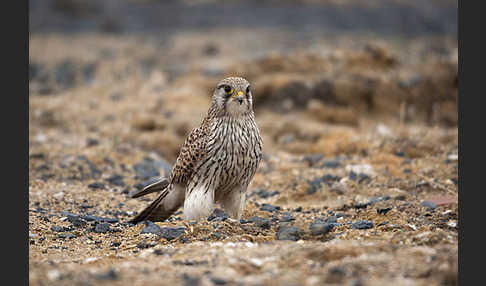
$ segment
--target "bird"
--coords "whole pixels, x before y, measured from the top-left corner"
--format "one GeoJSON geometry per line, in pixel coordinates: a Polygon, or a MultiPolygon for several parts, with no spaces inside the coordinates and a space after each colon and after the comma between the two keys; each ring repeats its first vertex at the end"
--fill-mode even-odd
{"type": "Polygon", "coordinates": [[[263,142],[256,122],[253,107],[252,91],[249,82],[241,77],[229,77],[220,81],[216,86],[213,93],[209,109],[201,124],[190,132],[184,142],[174,165],[168,177],[159,180],[134,193],[131,197],[136,198],[159,191],[158,197],[129,222],[136,224],[142,221],[162,222],[167,219],[182,206],[185,220],[202,220],[213,212],[216,204],[220,205],[230,218],[239,220],[245,208],[247,189],[256,172],[263,155],[263,142]]]}

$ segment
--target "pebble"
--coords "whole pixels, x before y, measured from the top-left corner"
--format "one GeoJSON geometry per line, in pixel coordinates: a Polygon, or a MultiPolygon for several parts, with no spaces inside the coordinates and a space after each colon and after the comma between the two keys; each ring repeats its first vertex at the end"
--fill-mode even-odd
{"type": "Polygon", "coordinates": [[[275,206],[268,204],[264,203],[260,209],[260,210],[264,211],[271,212],[279,211],[281,209],[280,206],[275,206]]]}
{"type": "Polygon", "coordinates": [[[257,226],[263,229],[269,229],[271,228],[271,224],[269,219],[266,218],[254,217],[257,218],[254,222],[256,226],[257,226]]]}
{"type": "Polygon", "coordinates": [[[437,206],[438,205],[434,203],[429,201],[424,201],[420,204],[423,206],[431,209],[435,209],[437,206]]]}
{"type": "Polygon", "coordinates": [[[88,147],[95,146],[99,144],[99,141],[96,139],[92,138],[88,138],[87,141],[87,143],[86,143],[88,147]]]}
{"type": "Polygon", "coordinates": [[[109,218],[101,217],[90,215],[82,215],[81,218],[87,221],[94,221],[98,222],[115,223],[120,221],[116,218],[109,218]]]}
{"type": "Polygon", "coordinates": [[[332,182],[340,180],[341,178],[337,176],[329,174],[327,174],[323,176],[312,180],[308,182],[310,184],[310,188],[307,190],[307,194],[312,194],[319,190],[321,187],[322,183],[326,182],[330,186],[332,182]]]}
{"type": "Polygon", "coordinates": [[[313,155],[308,155],[303,157],[303,160],[307,162],[311,167],[316,165],[324,156],[321,154],[311,154],[313,155]]]}
{"type": "Polygon", "coordinates": [[[119,275],[115,270],[111,269],[109,271],[105,273],[98,274],[94,277],[98,280],[115,280],[119,279],[119,275]]]}
{"type": "Polygon", "coordinates": [[[216,208],[210,216],[209,216],[207,220],[210,221],[215,221],[213,222],[219,221],[223,221],[227,219],[228,217],[228,215],[222,210],[218,208],[216,208]]]}
{"type": "Polygon", "coordinates": [[[103,183],[99,182],[95,182],[90,184],[89,183],[88,188],[95,189],[104,189],[105,187],[105,185],[103,183]]]}
{"type": "Polygon", "coordinates": [[[271,192],[263,189],[259,189],[259,190],[252,193],[253,194],[255,194],[262,198],[267,198],[280,194],[280,192],[279,191],[275,191],[271,192]]]}
{"type": "Polygon", "coordinates": [[[316,221],[310,224],[309,229],[312,235],[319,235],[326,234],[332,230],[333,226],[333,225],[329,223],[325,223],[319,220],[316,220],[316,221]]]}
{"type": "Polygon", "coordinates": [[[295,220],[289,212],[283,212],[281,218],[280,216],[280,221],[283,222],[289,222],[295,220]]]}
{"type": "Polygon", "coordinates": [[[186,228],[184,227],[162,227],[161,230],[160,237],[162,237],[168,240],[169,241],[174,239],[184,234],[185,234],[186,228]]]}
{"type": "Polygon", "coordinates": [[[51,230],[56,232],[60,232],[69,231],[69,228],[68,228],[61,226],[51,226],[51,230]]]}
{"type": "Polygon", "coordinates": [[[65,60],[56,67],[55,75],[55,79],[58,84],[64,89],[72,87],[74,83],[75,79],[74,64],[69,60],[65,60]]]}
{"type": "Polygon", "coordinates": [[[87,222],[78,216],[76,215],[67,215],[67,219],[73,226],[78,227],[84,227],[87,223],[87,222]]]}
{"type": "Polygon", "coordinates": [[[340,167],[341,167],[341,165],[340,161],[336,160],[328,160],[323,163],[321,167],[323,168],[327,168],[334,169],[340,167]]]}
{"type": "Polygon", "coordinates": [[[125,184],[123,180],[123,176],[118,174],[115,174],[106,179],[106,181],[113,185],[123,187],[125,186],[125,184]]]}
{"type": "Polygon", "coordinates": [[[295,241],[299,240],[300,236],[300,230],[296,227],[284,225],[281,224],[278,230],[276,237],[279,240],[288,240],[295,241]]]}
{"type": "Polygon", "coordinates": [[[368,220],[362,220],[357,222],[356,222],[352,224],[352,228],[355,229],[369,229],[374,227],[373,222],[368,220]]]}
{"type": "Polygon", "coordinates": [[[162,231],[160,227],[156,224],[150,221],[147,221],[146,223],[146,227],[142,229],[141,234],[156,234],[160,236],[162,231]]]}
{"type": "Polygon", "coordinates": [[[69,233],[62,233],[64,234],[59,234],[58,237],[64,239],[66,238],[71,239],[77,237],[73,234],[69,233]]]}
{"type": "Polygon", "coordinates": [[[101,223],[96,225],[94,231],[97,233],[105,233],[109,231],[110,231],[110,224],[106,223],[101,223]]]}
{"type": "Polygon", "coordinates": [[[379,208],[377,209],[377,213],[380,214],[387,215],[385,214],[393,208],[391,207],[386,207],[384,208],[379,208]]]}

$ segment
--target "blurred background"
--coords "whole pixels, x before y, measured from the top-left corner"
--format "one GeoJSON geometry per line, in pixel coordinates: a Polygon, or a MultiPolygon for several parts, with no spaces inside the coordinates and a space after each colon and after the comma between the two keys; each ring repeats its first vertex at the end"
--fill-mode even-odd
{"type": "MultiPolygon", "coordinates": [[[[77,93],[62,103],[75,110],[66,114],[49,109],[34,116],[39,118],[34,124],[56,121],[82,128],[77,120],[64,120],[80,111],[82,102],[91,102],[88,113],[94,113],[83,120],[87,131],[107,127],[107,132],[123,136],[123,131],[131,122],[134,128],[166,131],[176,127],[171,136],[174,140],[164,139],[156,140],[157,135],[136,134],[136,140],[174,160],[184,136],[206,112],[210,96],[217,81],[228,75],[244,76],[253,84],[255,95],[255,109],[262,114],[262,124],[269,118],[269,142],[289,142],[298,137],[305,140],[315,136],[294,133],[287,124],[283,129],[275,128],[273,117],[289,116],[295,113],[319,123],[339,124],[357,127],[365,125],[367,120],[389,120],[405,123],[415,122],[450,127],[457,126],[457,1],[406,1],[396,0],[352,1],[311,0],[293,1],[132,1],[30,0],[29,5],[29,86],[32,106],[64,101],[57,96],[68,93],[77,93]],[[112,123],[97,123],[96,115],[112,118],[112,123]],[[169,148],[159,147],[161,143],[170,144],[169,148]],[[112,129],[113,121],[121,125],[112,129]]],[[[290,125],[300,124],[291,119],[290,125]]]]}

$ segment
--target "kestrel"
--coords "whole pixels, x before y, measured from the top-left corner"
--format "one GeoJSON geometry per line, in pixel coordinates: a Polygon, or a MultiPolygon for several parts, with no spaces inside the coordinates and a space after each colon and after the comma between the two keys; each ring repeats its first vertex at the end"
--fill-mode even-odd
{"type": "Polygon", "coordinates": [[[146,187],[132,196],[136,198],[154,192],[161,192],[154,201],[130,222],[135,223],[146,220],[154,221],[163,221],[170,217],[177,209],[183,205],[185,220],[197,220],[209,216],[217,202],[233,219],[240,219],[245,205],[247,188],[255,173],[262,156],[263,142],[256,123],[252,103],[252,95],[249,82],[245,79],[240,77],[229,77],[219,82],[214,91],[210,108],[200,126],[191,131],[184,143],[169,178],[164,178],[146,187]]]}

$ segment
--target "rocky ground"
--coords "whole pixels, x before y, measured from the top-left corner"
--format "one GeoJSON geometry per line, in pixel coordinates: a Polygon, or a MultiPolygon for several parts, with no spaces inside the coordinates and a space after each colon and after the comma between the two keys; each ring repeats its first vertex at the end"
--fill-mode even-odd
{"type": "Polygon", "coordinates": [[[162,38],[128,35],[88,34],[31,34],[29,59],[29,278],[31,285],[298,285],[457,285],[458,219],[457,40],[446,37],[421,37],[406,41],[392,38],[356,37],[312,38],[299,45],[290,45],[293,35],[269,29],[255,33],[243,28],[239,30],[210,30],[205,33],[183,32],[162,38]],[[167,222],[132,224],[126,223],[156,196],[131,200],[130,194],[158,177],[167,175],[187,134],[198,125],[208,108],[212,90],[217,82],[227,75],[242,75],[250,81],[254,90],[256,117],[264,140],[264,158],[251,184],[245,213],[240,221],[231,220],[218,208],[206,222],[184,221],[181,210],[167,222]]]}

